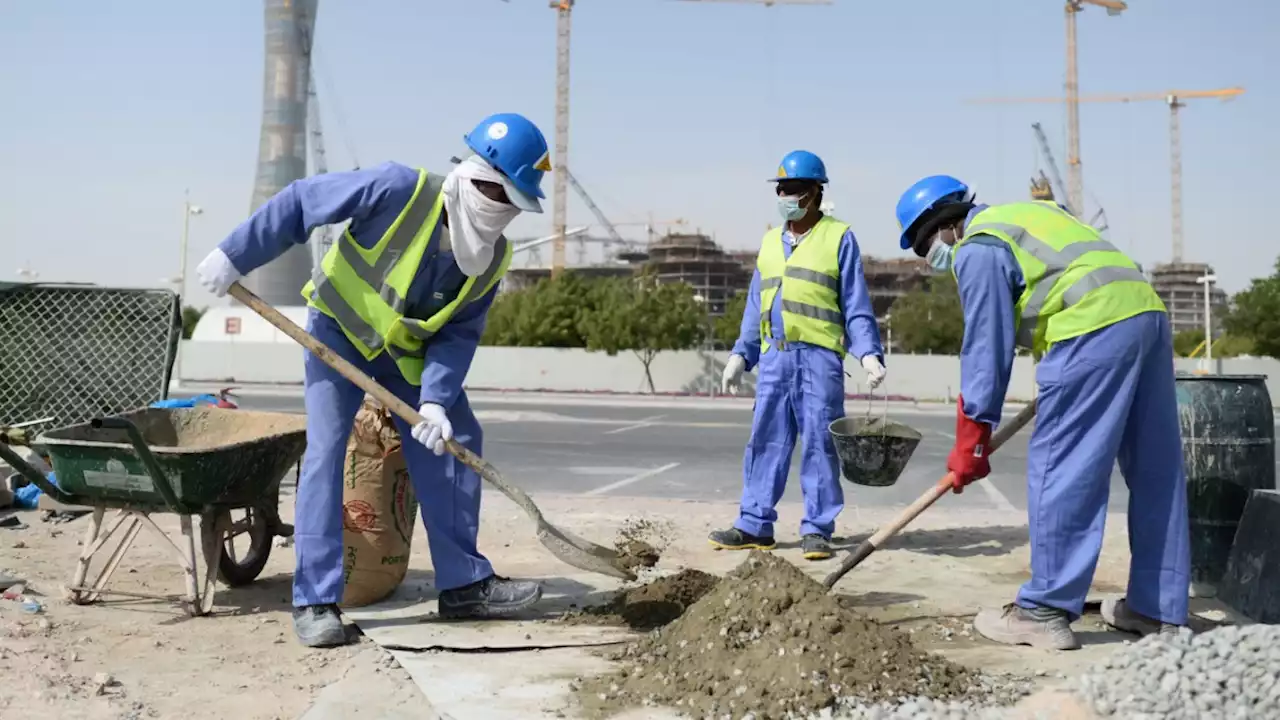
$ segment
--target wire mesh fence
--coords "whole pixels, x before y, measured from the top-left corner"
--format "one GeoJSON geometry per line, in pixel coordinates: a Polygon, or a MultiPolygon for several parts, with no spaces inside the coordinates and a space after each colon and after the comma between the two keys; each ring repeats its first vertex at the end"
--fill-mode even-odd
{"type": "Polygon", "coordinates": [[[129,289],[67,285],[0,285],[0,426],[48,418],[53,421],[39,424],[39,430],[85,422],[95,417],[130,411],[166,397],[170,373],[182,330],[179,295],[169,290],[129,289]]]}

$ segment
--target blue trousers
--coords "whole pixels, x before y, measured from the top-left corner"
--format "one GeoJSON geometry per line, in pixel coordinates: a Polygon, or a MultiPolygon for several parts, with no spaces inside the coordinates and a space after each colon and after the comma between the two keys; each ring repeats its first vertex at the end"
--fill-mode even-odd
{"type": "MultiPolygon", "coordinates": [[[[297,492],[295,526],[296,566],[293,589],[294,606],[340,603],[343,591],[343,474],[347,442],[365,392],[307,351],[305,358],[305,405],[307,416],[307,443],[297,492]]],[[[464,586],[494,574],[489,562],[476,548],[482,485],[479,476],[448,454],[439,458],[410,437],[411,426],[396,417],[395,422],[403,442],[403,452],[425,524],[438,590],[464,586]]],[[[307,329],[315,337],[415,408],[419,403],[419,388],[407,382],[391,359],[385,354],[367,362],[351,344],[334,320],[312,310],[307,329]]],[[[482,450],[482,431],[463,392],[448,412],[456,440],[479,455],[482,450]]]]}
{"type": "Polygon", "coordinates": [[[775,347],[762,354],[759,365],[751,435],[744,454],[744,484],[739,516],[734,527],[752,535],[772,537],[777,516],[775,506],[783,495],[798,434],[801,442],[800,474],[805,513],[800,528],[801,534],[818,534],[830,539],[834,531],[836,518],[843,508],[844,496],[840,483],[838,459],[828,429],[830,423],[844,415],[844,373],[842,359],[832,350],[795,342],[782,349],[775,347]]]}
{"type": "Polygon", "coordinates": [[[1117,461],[1129,491],[1128,526],[1131,562],[1126,601],[1130,608],[1150,618],[1177,624],[1186,623],[1190,579],[1189,524],[1174,377],[1172,338],[1166,313],[1148,312],[1080,337],[1054,344],[1038,366],[1039,406],[1029,451],[1028,486],[1032,577],[1018,592],[1017,603],[1023,607],[1046,606],[1064,610],[1074,618],[1080,617],[1101,550],[1112,468],[1117,461]]]}

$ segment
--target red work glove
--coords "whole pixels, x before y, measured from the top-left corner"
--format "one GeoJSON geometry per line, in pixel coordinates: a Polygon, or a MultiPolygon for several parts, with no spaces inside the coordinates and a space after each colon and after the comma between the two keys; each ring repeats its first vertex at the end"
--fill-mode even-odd
{"type": "Polygon", "coordinates": [[[990,473],[989,448],[992,431],[988,424],[978,422],[967,417],[964,413],[962,395],[957,402],[956,440],[947,462],[947,469],[954,473],[953,488],[955,493],[961,493],[965,486],[979,479],[986,477],[990,473]]]}

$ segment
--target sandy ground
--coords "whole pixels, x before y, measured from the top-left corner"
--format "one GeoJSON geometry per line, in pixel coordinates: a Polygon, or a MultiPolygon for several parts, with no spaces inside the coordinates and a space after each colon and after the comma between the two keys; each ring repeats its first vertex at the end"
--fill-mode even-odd
{"type": "MultiPolygon", "coordinates": [[[[176,604],[148,600],[118,599],[80,607],[63,600],[61,587],[70,580],[86,518],[59,524],[41,522],[39,511],[20,513],[27,529],[0,529],[0,568],[27,580],[28,594],[40,596],[44,612],[28,615],[16,602],[0,600],[0,716],[35,718],[242,718],[432,717],[428,703],[389,656],[366,641],[335,650],[308,650],[293,641],[289,614],[293,551],[277,547],[259,581],[245,588],[219,588],[213,616],[189,619],[176,604]]],[[[979,607],[1007,603],[1026,574],[1029,553],[1024,516],[1018,513],[947,510],[945,498],[888,546],[842,580],[836,591],[850,595],[864,612],[912,632],[922,647],[943,653],[957,661],[990,670],[1032,674],[1050,688],[1130,637],[1104,630],[1095,614],[1075,625],[1086,647],[1076,652],[1058,653],[996,646],[974,637],[967,624],[979,607]]],[[[704,534],[732,519],[735,506],[642,498],[540,496],[538,500],[548,518],[598,542],[610,543],[624,521],[645,517],[669,528],[660,569],[690,567],[722,574],[744,557],[710,549],[704,534]]],[[[532,526],[514,505],[492,492],[486,495],[481,545],[502,575],[551,578],[570,572],[533,541],[532,526]]],[[[178,593],[183,587],[178,568],[158,539],[140,534],[112,586],[133,592],[178,593]]],[[[1124,591],[1127,558],[1123,516],[1112,516],[1094,587],[1099,595],[1124,591]]],[[[839,531],[856,542],[890,517],[894,510],[847,508],[839,531]]],[[[796,540],[782,535],[780,552],[820,579],[835,562],[809,563],[800,558],[796,540]]],[[[413,548],[413,580],[429,580],[430,562],[421,522],[413,548]]],[[[782,506],[782,527],[794,527],[799,508],[782,506]]],[[[176,516],[156,516],[160,526],[177,536],[176,516]]],[[[292,514],[292,499],[285,497],[281,510],[287,520],[292,514]]]]}

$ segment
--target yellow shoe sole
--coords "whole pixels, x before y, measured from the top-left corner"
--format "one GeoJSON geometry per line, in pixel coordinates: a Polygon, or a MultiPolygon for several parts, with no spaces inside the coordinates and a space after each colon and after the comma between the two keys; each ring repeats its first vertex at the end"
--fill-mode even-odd
{"type": "Polygon", "coordinates": [[[764,551],[770,551],[776,548],[776,542],[768,545],[755,543],[751,544],[732,546],[719,543],[713,540],[709,540],[709,544],[716,550],[750,550],[752,549],[764,551]]]}
{"type": "Polygon", "coordinates": [[[807,552],[803,554],[803,557],[808,560],[819,560],[830,559],[835,554],[832,552],[815,551],[817,552],[807,552]]]}

